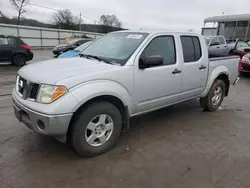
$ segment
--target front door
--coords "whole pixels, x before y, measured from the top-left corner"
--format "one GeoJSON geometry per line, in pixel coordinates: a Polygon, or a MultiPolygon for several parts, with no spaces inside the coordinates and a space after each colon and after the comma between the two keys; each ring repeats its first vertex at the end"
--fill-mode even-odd
{"type": "Polygon", "coordinates": [[[181,97],[180,95],[181,100],[185,100],[193,98],[199,96],[204,90],[206,85],[208,72],[208,63],[207,52],[202,52],[202,50],[199,37],[195,36],[181,36],[181,40],[183,53],[183,59],[184,63],[182,65],[182,88],[181,93],[182,91],[181,97]]]}
{"type": "Polygon", "coordinates": [[[149,42],[144,50],[138,56],[135,63],[134,80],[135,81],[134,85],[136,108],[136,112],[134,113],[139,113],[152,110],[158,108],[177,102],[179,99],[179,95],[181,88],[181,68],[179,60],[176,57],[175,39],[174,36],[167,36],[156,36],[149,42]],[[163,65],[141,69],[139,67],[139,59],[144,59],[150,56],[156,56],[154,55],[163,56],[163,65]]]}

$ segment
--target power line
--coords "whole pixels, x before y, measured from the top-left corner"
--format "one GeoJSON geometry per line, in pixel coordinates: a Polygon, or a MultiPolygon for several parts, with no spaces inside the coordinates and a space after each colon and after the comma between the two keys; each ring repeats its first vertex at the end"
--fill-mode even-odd
{"type": "MultiPolygon", "coordinates": [[[[49,10],[58,11],[61,9],[57,9],[45,6],[32,3],[27,3],[30,5],[42,8],[48,9],[49,10]]],[[[99,22],[89,17],[85,16],[84,17],[81,13],[80,15],[80,20],[82,16],[84,18],[85,18],[94,22],[95,24],[96,22],[99,23],[99,22]]],[[[76,13],[72,12],[72,14],[79,16],[79,13],[76,13]]]]}

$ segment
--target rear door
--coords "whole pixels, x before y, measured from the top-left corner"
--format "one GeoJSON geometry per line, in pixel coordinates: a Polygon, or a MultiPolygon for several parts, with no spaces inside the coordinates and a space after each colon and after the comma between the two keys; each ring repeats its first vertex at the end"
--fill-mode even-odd
{"type": "Polygon", "coordinates": [[[219,45],[218,51],[221,56],[225,56],[229,55],[229,51],[230,51],[224,37],[223,36],[219,36],[218,39],[219,43],[218,47],[219,45]]]}
{"type": "MultiPolygon", "coordinates": [[[[207,54],[208,53],[203,50],[207,50],[201,48],[201,40],[202,39],[197,36],[180,36],[183,54],[183,58],[182,71],[182,86],[181,93],[182,91],[181,97],[180,95],[181,100],[185,100],[193,98],[199,96],[203,91],[206,85],[208,72],[208,59],[207,54]]],[[[203,46],[205,47],[206,43],[203,39],[202,42],[204,42],[203,46]]]]}
{"type": "Polygon", "coordinates": [[[208,48],[209,56],[213,57],[220,56],[219,53],[220,48],[219,44],[218,37],[214,37],[216,36],[212,37],[211,41],[208,48]]]}
{"type": "Polygon", "coordinates": [[[10,38],[4,37],[0,37],[0,62],[10,62],[12,57],[13,50],[15,49],[15,41],[13,37],[8,37],[10,38]]]}

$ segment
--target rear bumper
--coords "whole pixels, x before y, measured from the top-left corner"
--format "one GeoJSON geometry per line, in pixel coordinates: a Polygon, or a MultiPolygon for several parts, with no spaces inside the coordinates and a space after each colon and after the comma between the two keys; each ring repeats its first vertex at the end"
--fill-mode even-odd
{"type": "Polygon", "coordinates": [[[65,136],[67,132],[73,113],[56,115],[49,115],[40,113],[28,108],[24,106],[15,99],[14,95],[13,97],[13,101],[14,111],[16,118],[30,129],[41,134],[45,135],[56,136],[54,137],[61,136],[65,136]]]}

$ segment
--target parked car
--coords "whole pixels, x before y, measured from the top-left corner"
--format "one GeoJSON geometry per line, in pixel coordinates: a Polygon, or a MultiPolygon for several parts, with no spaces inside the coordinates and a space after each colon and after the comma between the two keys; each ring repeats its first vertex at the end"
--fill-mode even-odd
{"type": "Polygon", "coordinates": [[[238,69],[239,73],[250,73],[250,53],[248,53],[242,57],[239,63],[238,69]]]}
{"type": "Polygon", "coordinates": [[[207,45],[209,56],[210,57],[220,57],[225,56],[232,55],[233,50],[235,46],[235,42],[229,43],[227,43],[224,37],[225,36],[212,36],[208,37],[205,37],[205,40],[207,45]]]}
{"type": "Polygon", "coordinates": [[[79,39],[75,40],[72,40],[71,42],[63,44],[61,44],[53,48],[53,53],[56,57],[65,52],[70,51],[68,50],[73,50],[83,44],[91,40],[89,39],[79,39]]]}
{"type": "Polygon", "coordinates": [[[250,45],[246,42],[239,40],[236,42],[235,48],[233,50],[232,55],[236,55],[240,56],[241,59],[244,55],[245,55],[250,52],[250,45]]]}
{"type": "Polygon", "coordinates": [[[29,61],[33,59],[33,54],[30,49],[30,46],[28,45],[19,37],[10,36],[0,35],[0,64],[4,62],[13,62],[11,63],[17,66],[21,66],[25,65],[27,61],[29,61]]]}
{"type": "Polygon", "coordinates": [[[58,58],[70,57],[74,57],[76,56],[90,45],[94,42],[93,41],[89,41],[85,43],[78,47],[73,50],[68,50],[70,51],[65,52],[58,56],[58,58]]]}
{"type": "Polygon", "coordinates": [[[115,145],[122,132],[129,129],[129,118],[188,100],[199,97],[201,107],[209,111],[216,111],[228,94],[230,85],[236,84],[239,78],[237,68],[239,60],[237,56],[209,59],[206,43],[203,36],[197,34],[173,32],[141,31],[123,31],[110,33],[95,42],[86,49],[78,57],[55,59],[30,65],[19,70],[16,85],[13,91],[14,110],[17,119],[31,129],[41,134],[54,136],[59,140],[64,142],[68,141],[81,156],[90,157],[109,151],[115,145]]]}

